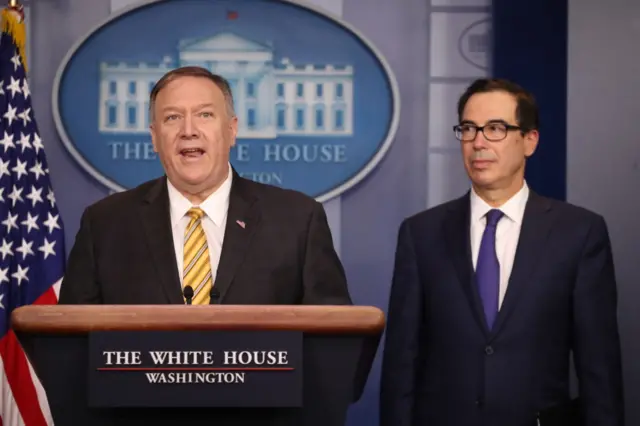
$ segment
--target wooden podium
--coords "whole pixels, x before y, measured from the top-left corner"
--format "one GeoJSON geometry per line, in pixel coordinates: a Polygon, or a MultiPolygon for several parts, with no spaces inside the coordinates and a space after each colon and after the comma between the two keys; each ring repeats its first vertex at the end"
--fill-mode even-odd
{"type": "MultiPolygon", "coordinates": [[[[12,315],[12,326],[46,392],[56,426],[94,425],[213,425],[344,426],[348,406],[361,397],[384,327],[384,313],[377,308],[356,306],[266,306],[232,305],[191,306],[181,305],[86,305],[50,305],[46,306],[26,306],[16,309],[12,315]],[[90,341],[96,334],[116,336],[124,331],[143,338],[155,332],[178,333],[211,333],[205,336],[217,336],[232,332],[264,332],[269,342],[269,332],[291,332],[300,337],[301,405],[296,407],[242,406],[242,401],[233,400],[231,406],[206,406],[176,407],[173,403],[180,400],[184,385],[169,384],[153,387],[162,391],[161,406],[117,406],[97,407],[90,405],[88,387],[94,373],[90,341]]],[[[243,393],[241,385],[200,385],[197,401],[214,402],[215,395],[228,396],[235,392],[243,393]]],[[[127,393],[116,385],[98,392],[127,393]]]]}

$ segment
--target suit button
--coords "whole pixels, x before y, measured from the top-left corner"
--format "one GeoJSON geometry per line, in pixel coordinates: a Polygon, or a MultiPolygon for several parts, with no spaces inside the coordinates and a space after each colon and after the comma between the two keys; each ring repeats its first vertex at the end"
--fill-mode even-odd
{"type": "Polygon", "coordinates": [[[484,404],[483,405],[483,401],[482,399],[478,399],[475,401],[475,405],[479,408],[482,408],[484,404]]]}
{"type": "Polygon", "coordinates": [[[492,355],[494,353],[494,349],[490,346],[486,346],[488,347],[485,347],[485,351],[486,355],[492,355]]]}

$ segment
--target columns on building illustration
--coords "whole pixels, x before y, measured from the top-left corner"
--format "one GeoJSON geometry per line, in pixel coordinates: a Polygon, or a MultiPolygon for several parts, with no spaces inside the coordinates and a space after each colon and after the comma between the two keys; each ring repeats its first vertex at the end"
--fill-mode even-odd
{"type": "Polygon", "coordinates": [[[108,131],[124,133],[128,132],[135,133],[147,131],[149,124],[149,96],[154,84],[164,73],[170,69],[170,65],[165,58],[164,62],[152,64],[142,63],[133,64],[121,63],[109,64],[105,63],[101,65],[102,74],[100,83],[99,114],[99,126],[101,131],[108,131]]]}
{"type": "Polygon", "coordinates": [[[246,76],[247,62],[242,61],[238,61],[236,64],[236,68],[237,82],[236,87],[237,93],[235,94],[235,98],[237,102],[236,114],[238,118],[239,122],[238,124],[240,128],[246,128],[247,125],[246,120],[246,105],[245,101],[246,91],[246,76]]]}
{"type": "MultiPolygon", "coordinates": [[[[235,111],[239,121],[239,137],[258,138],[275,138],[279,134],[290,135],[301,134],[349,135],[353,133],[353,107],[354,97],[351,67],[336,67],[328,65],[312,65],[295,66],[286,61],[284,67],[274,67],[271,61],[211,60],[202,63],[213,72],[220,71],[231,83],[235,106],[235,111]]],[[[125,64],[103,65],[100,92],[100,131],[126,133],[138,133],[147,131],[149,124],[149,95],[154,83],[168,70],[156,65],[136,64],[130,67],[125,64]]]]}

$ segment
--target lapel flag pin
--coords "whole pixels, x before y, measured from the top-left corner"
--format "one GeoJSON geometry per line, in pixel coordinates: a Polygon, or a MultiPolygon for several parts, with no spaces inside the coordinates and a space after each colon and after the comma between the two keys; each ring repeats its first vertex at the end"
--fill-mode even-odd
{"type": "Polygon", "coordinates": [[[241,227],[244,229],[245,229],[246,225],[244,221],[238,220],[236,220],[236,223],[241,227]]]}

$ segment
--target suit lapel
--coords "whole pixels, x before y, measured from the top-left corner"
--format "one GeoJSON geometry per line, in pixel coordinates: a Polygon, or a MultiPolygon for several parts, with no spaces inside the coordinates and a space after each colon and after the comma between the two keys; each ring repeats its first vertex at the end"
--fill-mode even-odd
{"type": "Polygon", "coordinates": [[[184,303],[182,295],[171,228],[168,192],[166,181],[166,176],[157,180],[147,194],[140,208],[141,221],[153,262],[157,270],[161,285],[170,303],[179,304],[184,303]]]}
{"type": "Polygon", "coordinates": [[[220,302],[222,303],[238,268],[244,259],[252,238],[256,231],[260,220],[258,199],[252,192],[248,183],[234,171],[233,181],[230,195],[230,199],[222,251],[214,285],[220,293],[220,302]]]}
{"type": "Polygon", "coordinates": [[[470,204],[469,193],[450,205],[449,210],[449,214],[445,222],[445,226],[446,238],[451,258],[453,259],[455,269],[458,275],[459,282],[466,296],[471,310],[478,323],[485,334],[488,333],[483,307],[476,287],[474,283],[474,276],[472,259],[471,254],[470,231],[470,204]]]}
{"type": "Polygon", "coordinates": [[[530,278],[534,268],[545,248],[545,244],[553,224],[550,200],[541,197],[531,191],[525,210],[513,266],[504,300],[492,331],[493,336],[497,335],[506,322],[508,317],[513,311],[517,303],[527,286],[534,284],[530,278]]]}

